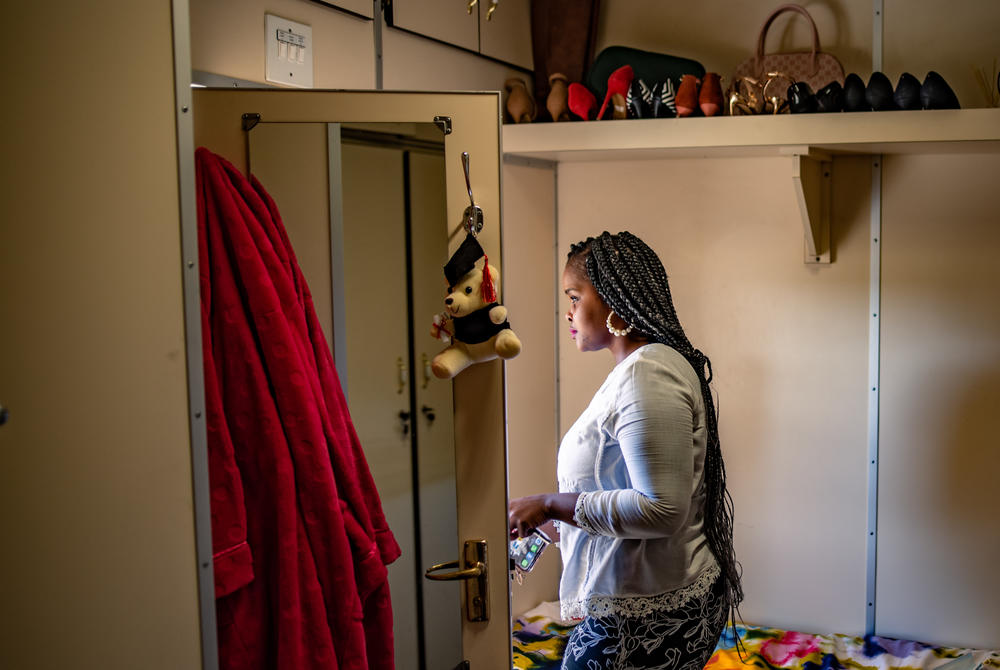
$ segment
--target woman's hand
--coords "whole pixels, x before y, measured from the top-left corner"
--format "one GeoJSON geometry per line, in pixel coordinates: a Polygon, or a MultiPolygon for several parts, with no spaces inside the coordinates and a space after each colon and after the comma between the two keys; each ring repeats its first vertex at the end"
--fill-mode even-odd
{"type": "Polygon", "coordinates": [[[527,536],[534,529],[551,520],[556,520],[574,525],[573,519],[578,493],[550,493],[523,497],[511,500],[509,507],[508,525],[511,538],[527,536]]]}
{"type": "Polygon", "coordinates": [[[547,494],[540,494],[515,499],[510,501],[508,520],[510,538],[521,537],[526,537],[531,531],[549,520],[546,502],[547,494]]]}

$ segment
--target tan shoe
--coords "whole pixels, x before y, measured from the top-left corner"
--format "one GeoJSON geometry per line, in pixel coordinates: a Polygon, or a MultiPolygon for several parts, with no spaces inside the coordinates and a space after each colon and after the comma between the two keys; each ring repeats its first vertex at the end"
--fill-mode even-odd
{"type": "Polygon", "coordinates": [[[528,123],[534,120],[537,114],[535,101],[527,89],[525,81],[519,78],[510,78],[505,83],[505,87],[508,93],[506,108],[511,120],[515,123],[528,123]]]}
{"type": "Polygon", "coordinates": [[[546,102],[546,107],[553,121],[570,121],[568,105],[568,81],[565,75],[561,73],[554,73],[549,78],[550,90],[546,102]]]}

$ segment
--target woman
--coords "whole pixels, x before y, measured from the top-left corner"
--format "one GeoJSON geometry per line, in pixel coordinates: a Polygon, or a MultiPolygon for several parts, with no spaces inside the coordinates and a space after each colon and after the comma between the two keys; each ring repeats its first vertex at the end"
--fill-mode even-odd
{"type": "Polygon", "coordinates": [[[732,543],[732,504],[728,494],[710,385],[711,369],[708,359],[690,344],[676,316],[664,268],[653,250],[631,233],[605,234],[572,246],[563,275],[563,290],[568,297],[570,332],[580,351],[610,350],[617,364],[561,443],[558,459],[559,492],[514,499],[509,506],[510,536],[522,536],[551,519],[559,522],[563,572],[559,589],[563,617],[582,619],[567,642],[563,669],[654,668],[700,670],[710,658],[729,614],[734,615],[743,595],[732,543]]]}

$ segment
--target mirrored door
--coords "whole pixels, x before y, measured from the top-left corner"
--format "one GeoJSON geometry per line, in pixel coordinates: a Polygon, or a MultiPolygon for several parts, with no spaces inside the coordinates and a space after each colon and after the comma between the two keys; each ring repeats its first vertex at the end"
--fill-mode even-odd
{"type": "Polygon", "coordinates": [[[380,495],[387,520],[403,553],[388,569],[393,611],[396,667],[401,669],[452,668],[461,662],[460,584],[453,582],[428,582],[422,578],[424,567],[447,560],[458,542],[451,383],[435,379],[428,368],[439,343],[429,335],[432,314],[439,310],[443,293],[441,269],[448,252],[443,135],[433,124],[260,123],[249,136],[250,169],[276,201],[317,302],[324,304],[324,322],[354,423],[380,495]]]}
{"type": "MultiPolygon", "coordinates": [[[[426,125],[429,121],[449,133],[444,136],[445,226],[457,227],[469,202],[461,160],[463,151],[472,155],[471,185],[487,222],[478,240],[503,274],[500,248],[500,98],[498,93],[420,93],[369,91],[322,91],[203,89],[193,91],[194,142],[230,160],[238,169],[250,172],[249,144],[253,135],[271,123],[311,125],[321,137],[329,123],[384,123],[426,125]]],[[[466,542],[489,547],[483,575],[477,581],[483,597],[473,598],[460,585],[461,659],[477,670],[508,669],[511,663],[506,514],[506,465],[503,378],[503,366],[498,360],[470,367],[451,381],[453,414],[455,490],[457,513],[457,538],[450,546],[445,541],[421,567],[421,572],[436,563],[468,559],[463,550],[466,542]],[[478,610],[470,615],[468,603],[479,600],[478,610]]],[[[325,196],[303,195],[292,198],[300,202],[281,205],[285,219],[292,219],[290,207],[307,206],[312,213],[321,212],[327,238],[309,243],[291,240],[311,287],[315,305],[336,305],[337,282],[329,274],[331,251],[328,222],[333,195],[327,186],[325,196]],[[327,268],[310,266],[314,258],[325,263],[327,268]]],[[[316,151],[326,156],[327,147],[320,138],[309,151],[292,151],[286,145],[275,169],[295,187],[318,178],[327,184],[329,165],[317,165],[316,151]]],[[[439,302],[445,296],[440,262],[421,271],[434,281],[442,281],[432,290],[439,302]]],[[[407,384],[420,382],[420,350],[415,348],[414,359],[407,367],[407,384]]],[[[201,530],[207,526],[208,500],[196,499],[201,530]]],[[[327,333],[337,353],[348,349],[336,331],[327,333]]],[[[426,319],[440,308],[436,304],[429,314],[418,315],[418,335],[429,327],[426,319]]],[[[419,436],[424,414],[420,402],[411,429],[419,436]]],[[[416,621],[397,616],[396,629],[416,627],[416,621]]],[[[344,267],[349,250],[344,248],[331,266],[344,267]]],[[[258,175],[268,189],[278,188],[276,180],[258,175]]],[[[462,237],[448,239],[448,252],[455,251],[462,237]]],[[[447,615],[440,606],[432,611],[434,620],[447,615]]],[[[338,317],[330,307],[329,323],[338,323],[338,317]]],[[[423,585],[424,595],[442,584],[423,585]]],[[[426,405],[436,411],[441,402],[435,399],[426,405]]],[[[350,386],[353,370],[347,369],[349,393],[355,395],[350,386]]],[[[395,420],[386,424],[399,428],[398,408],[395,420]]],[[[432,341],[434,354],[444,346],[432,341]]]]}

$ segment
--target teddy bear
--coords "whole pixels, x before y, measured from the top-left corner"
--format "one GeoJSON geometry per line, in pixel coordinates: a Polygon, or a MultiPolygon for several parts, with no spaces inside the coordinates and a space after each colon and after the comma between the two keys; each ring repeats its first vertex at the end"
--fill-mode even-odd
{"type": "Polygon", "coordinates": [[[431,368],[434,375],[442,379],[451,379],[471,364],[499,358],[508,359],[520,354],[522,343],[509,325],[507,309],[498,303],[495,288],[500,275],[498,269],[488,263],[488,259],[472,237],[472,244],[467,240],[445,268],[449,292],[445,300],[446,310],[433,318],[432,335],[450,344],[431,360],[431,368]],[[478,252],[483,260],[480,268],[472,258],[478,252]]]}

